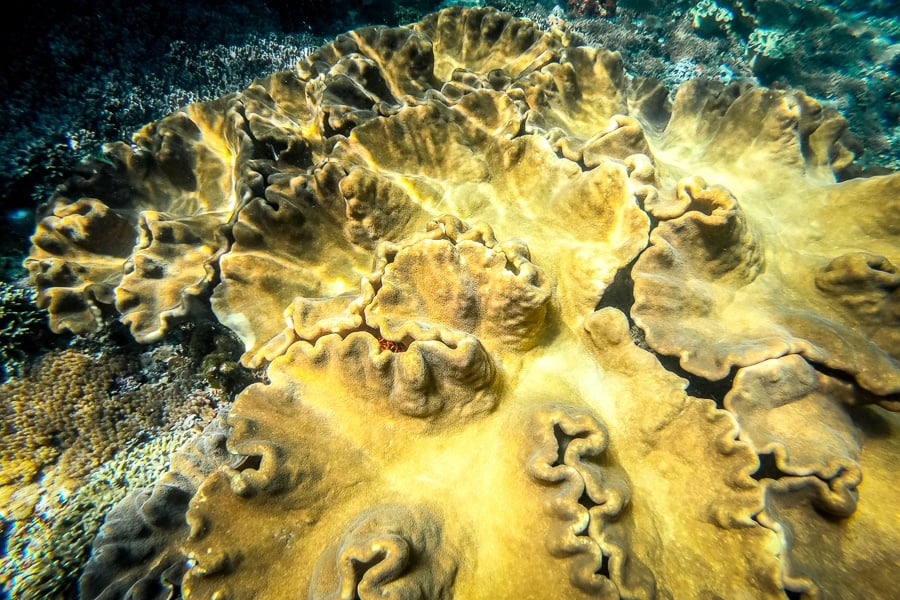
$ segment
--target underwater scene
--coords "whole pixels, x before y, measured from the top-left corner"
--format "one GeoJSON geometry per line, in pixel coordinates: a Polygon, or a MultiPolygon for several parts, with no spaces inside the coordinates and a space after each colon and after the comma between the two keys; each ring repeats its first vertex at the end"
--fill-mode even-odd
{"type": "Polygon", "coordinates": [[[0,598],[21,599],[675,599],[899,599],[900,525],[896,465],[900,444],[900,15],[893,2],[778,0],[294,1],[140,2],[76,0],[65,4],[30,2],[3,35],[6,131],[0,139],[0,598]]]}

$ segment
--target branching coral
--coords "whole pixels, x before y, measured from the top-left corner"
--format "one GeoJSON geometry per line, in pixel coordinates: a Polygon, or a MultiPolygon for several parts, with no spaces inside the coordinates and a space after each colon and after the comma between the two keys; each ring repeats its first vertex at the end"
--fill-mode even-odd
{"type": "MultiPolygon", "coordinates": [[[[844,532],[881,558],[899,534],[884,500],[884,455],[896,436],[900,367],[897,345],[897,174],[836,183],[835,174],[853,172],[844,120],[800,92],[698,81],[680,86],[671,105],[659,83],[629,79],[620,55],[489,9],[450,8],[403,28],[366,28],[340,36],[289,70],[257,82],[244,92],[184,110],[140,131],[135,150],[114,146],[114,165],[62,188],[44,212],[27,262],[57,329],[92,330],[114,308],[139,340],[154,339],[175,321],[209,309],[242,339],[244,364],[267,367],[268,381],[247,387],[228,416],[227,449],[244,459],[215,468],[198,484],[185,514],[173,513],[164,569],[122,578],[172,590],[181,567],[185,597],[402,597],[521,598],[784,597],[784,591],[853,594],[839,573],[852,573],[857,587],[886,584],[865,561],[863,547],[811,546],[818,533],[836,541],[844,532]],[[720,405],[684,390],[730,389],[720,405]],[[676,357],[690,382],[662,367],[676,357]],[[631,342],[633,325],[644,329],[646,348],[631,342]],[[760,457],[772,453],[776,466],[760,470],[760,457]]],[[[138,566],[99,559],[83,587],[102,595],[104,567],[111,582],[138,566]]],[[[152,496],[114,513],[108,532],[152,506],[152,496]]]]}
{"type": "Polygon", "coordinates": [[[0,281],[0,355],[0,382],[4,382],[10,377],[22,374],[29,355],[39,349],[41,345],[48,342],[51,336],[46,324],[46,318],[34,305],[33,291],[0,281]]]}

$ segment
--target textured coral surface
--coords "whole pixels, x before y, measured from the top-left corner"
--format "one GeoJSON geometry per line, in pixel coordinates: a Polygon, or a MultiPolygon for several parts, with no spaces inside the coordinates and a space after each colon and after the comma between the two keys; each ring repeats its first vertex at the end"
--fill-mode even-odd
{"type": "Polygon", "coordinates": [[[192,435],[191,422],[212,417],[214,397],[179,375],[190,361],[173,347],[161,345],[146,352],[85,340],[73,347],[50,352],[30,368],[27,374],[0,384],[0,434],[0,516],[4,529],[4,551],[0,557],[0,585],[14,598],[56,597],[65,594],[89,552],[91,541],[105,513],[131,489],[151,485],[164,469],[170,452],[192,435]]]}
{"type": "Polygon", "coordinates": [[[85,596],[224,598],[779,598],[790,592],[825,598],[868,598],[893,589],[890,565],[900,534],[892,503],[890,457],[896,456],[900,386],[898,174],[835,183],[852,162],[843,119],[800,92],[698,81],[679,87],[671,102],[659,83],[627,77],[619,54],[490,9],[450,8],[403,28],[365,28],[340,36],[300,62],[237,93],[175,113],[140,130],[131,145],[110,145],[107,161],[62,186],[43,208],[27,265],[55,328],[89,333],[117,316],[141,342],[159,339],[178,322],[211,312],[242,339],[246,365],[266,367],[267,381],[249,386],[236,400],[219,443],[197,442],[193,461],[180,461],[156,487],[112,512],[81,587],[85,596]]]}

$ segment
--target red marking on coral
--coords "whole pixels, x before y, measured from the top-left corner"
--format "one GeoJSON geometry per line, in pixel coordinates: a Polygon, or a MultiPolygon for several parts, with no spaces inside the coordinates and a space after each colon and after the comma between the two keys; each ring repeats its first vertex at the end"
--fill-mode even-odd
{"type": "Polygon", "coordinates": [[[391,341],[379,336],[378,338],[379,346],[382,351],[388,350],[395,353],[403,351],[406,349],[404,343],[391,341]]]}

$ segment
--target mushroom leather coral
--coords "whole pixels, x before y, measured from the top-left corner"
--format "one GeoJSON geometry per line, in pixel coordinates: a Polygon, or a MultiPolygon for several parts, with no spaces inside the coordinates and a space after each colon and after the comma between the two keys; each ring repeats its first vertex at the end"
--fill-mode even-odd
{"type": "Polygon", "coordinates": [[[213,263],[228,245],[224,230],[259,174],[243,172],[251,144],[234,95],[207,103],[194,105],[145,127],[134,136],[132,147],[121,142],[105,147],[105,161],[91,165],[88,177],[74,177],[58,188],[52,199],[38,210],[39,221],[30,255],[24,262],[38,288],[38,305],[49,309],[52,329],[84,333],[101,329],[106,314],[116,309],[139,341],[159,340],[170,323],[186,316],[207,297],[218,272],[213,263]]]}
{"type": "Polygon", "coordinates": [[[425,598],[781,598],[786,591],[865,598],[873,557],[886,557],[899,532],[885,497],[885,451],[896,437],[900,369],[897,346],[898,174],[836,183],[835,173],[850,173],[843,120],[800,93],[705,82],[684,84],[670,106],[660,85],[627,77],[620,55],[494,10],[449,8],[403,28],[367,28],[339,36],[289,70],[258,81],[244,92],[167,117],[139,133],[136,151],[115,147],[121,160],[61,189],[40,221],[29,266],[57,328],[91,330],[116,309],[139,340],[155,339],[172,323],[206,307],[245,342],[244,363],[266,368],[269,381],[247,387],[229,413],[228,449],[246,460],[214,469],[197,488],[184,517],[190,529],[177,543],[188,562],[181,589],[188,598],[425,598]],[[109,219],[118,226],[95,231],[91,218],[109,219]],[[838,538],[854,535],[854,551],[843,553],[838,538]],[[760,469],[760,456],[771,453],[776,466],[760,469]]]}

